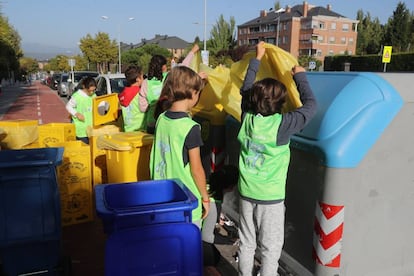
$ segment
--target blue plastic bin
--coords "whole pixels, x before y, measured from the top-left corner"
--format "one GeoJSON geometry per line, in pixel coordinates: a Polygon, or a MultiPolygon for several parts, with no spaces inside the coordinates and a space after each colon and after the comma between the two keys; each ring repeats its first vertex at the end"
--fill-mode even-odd
{"type": "Polygon", "coordinates": [[[184,184],[179,179],[171,179],[167,180],[159,180],[112,184],[102,184],[94,187],[95,191],[97,216],[101,218],[103,222],[104,232],[108,234],[121,229],[161,223],[188,222],[192,222],[191,212],[198,206],[198,200],[184,184]]]}
{"type": "Polygon", "coordinates": [[[203,262],[202,257],[202,251],[201,234],[199,228],[195,225],[191,223],[168,223],[166,224],[160,224],[150,225],[134,228],[121,230],[110,235],[106,243],[105,256],[105,276],[138,275],[202,275],[203,262]]]}
{"type": "Polygon", "coordinates": [[[5,275],[14,275],[42,270],[54,269],[58,263],[60,256],[61,222],[60,203],[56,172],[56,166],[62,163],[63,148],[41,148],[37,149],[9,150],[0,151],[0,257],[5,275]]]}

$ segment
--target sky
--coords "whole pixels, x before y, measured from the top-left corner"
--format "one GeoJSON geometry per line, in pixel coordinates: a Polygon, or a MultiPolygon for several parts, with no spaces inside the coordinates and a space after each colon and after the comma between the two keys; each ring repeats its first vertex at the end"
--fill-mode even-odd
{"type": "MultiPolygon", "coordinates": [[[[188,42],[192,42],[197,35],[202,41],[204,37],[204,27],[206,27],[206,36],[208,40],[211,27],[216,23],[221,14],[227,22],[233,16],[238,26],[259,16],[261,10],[267,10],[274,7],[275,2],[279,2],[282,7],[303,4],[303,1],[247,0],[158,0],[156,2],[149,0],[18,0],[0,0],[0,10],[3,15],[8,18],[9,22],[17,31],[21,37],[22,48],[26,52],[38,47],[46,51],[52,46],[66,49],[67,55],[79,53],[78,42],[89,33],[93,37],[99,32],[108,33],[111,39],[118,41],[119,37],[123,43],[139,43],[143,39],[152,39],[156,34],[172,36],[176,36],[188,42]]],[[[333,11],[351,19],[355,19],[358,10],[363,10],[364,14],[369,13],[372,18],[378,18],[383,25],[393,13],[400,1],[404,3],[409,11],[414,12],[414,0],[307,0],[310,5],[326,7],[330,3],[333,11]]]]}

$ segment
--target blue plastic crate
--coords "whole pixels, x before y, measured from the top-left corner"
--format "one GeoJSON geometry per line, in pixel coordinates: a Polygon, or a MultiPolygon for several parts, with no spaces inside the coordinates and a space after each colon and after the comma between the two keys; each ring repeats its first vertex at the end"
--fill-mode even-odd
{"type": "Polygon", "coordinates": [[[110,235],[106,243],[105,256],[105,276],[138,275],[202,275],[203,264],[201,234],[199,228],[195,225],[191,223],[169,223],[151,225],[135,228],[121,230],[110,235]]]}
{"type": "Polygon", "coordinates": [[[42,148],[40,149],[8,150],[0,151],[0,248],[16,244],[20,244],[30,242],[37,242],[60,239],[61,229],[60,201],[56,173],[56,166],[62,163],[63,148],[42,148]]]}
{"type": "Polygon", "coordinates": [[[191,212],[198,206],[198,200],[184,184],[179,179],[170,179],[168,180],[159,180],[112,184],[103,184],[95,186],[96,208],[97,214],[102,220],[105,233],[111,233],[121,229],[161,223],[184,222],[191,222],[191,212]]]}

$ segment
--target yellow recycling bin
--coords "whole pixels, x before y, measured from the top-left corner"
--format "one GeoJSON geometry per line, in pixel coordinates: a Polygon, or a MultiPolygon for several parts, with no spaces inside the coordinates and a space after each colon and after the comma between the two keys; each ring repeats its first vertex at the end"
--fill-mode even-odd
{"type": "Polygon", "coordinates": [[[149,160],[153,139],[153,135],[143,132],[138,131],[134,132],[123,132],[114,134],[102,135],[97,138],[97,147],[106,150],[106,159],[107,167],[108,183],[117,183],[141,181],[150,179],[149,168],[149,160]]]}
{"type": "Polygon", "coordinates": [[[25,146],[30,144],[34,142],[38,139],[38,120],[25,120],[19,119],[17,120],[12,120],[0,121],[0,128],[4,131],[0,136],[0,147],[4,149],[21,149],[25,146]]]}

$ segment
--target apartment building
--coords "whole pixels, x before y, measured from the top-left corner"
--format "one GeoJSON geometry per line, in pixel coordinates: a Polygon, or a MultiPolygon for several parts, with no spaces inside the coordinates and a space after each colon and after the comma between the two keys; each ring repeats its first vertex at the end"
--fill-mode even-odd
{"type": "Polygon", "coordinates": [[[261,41],[273,44],[289,52],[293,55],[297,57],[305,55],[314,57],[319,60],[323,61],[325,56],[332,55],[351,54],[355,54],[357,38],[357,27],[358,21],[344,17],[340,14],[333,11],[331,4],[324,7],[310,5],[305,0],[302,5],[289,6],[278,10],[261,11],[260,16],[243,24],[238,26],[238,34],[237,42],[239,46],[246,45],[254,45],[261,41]]]}

